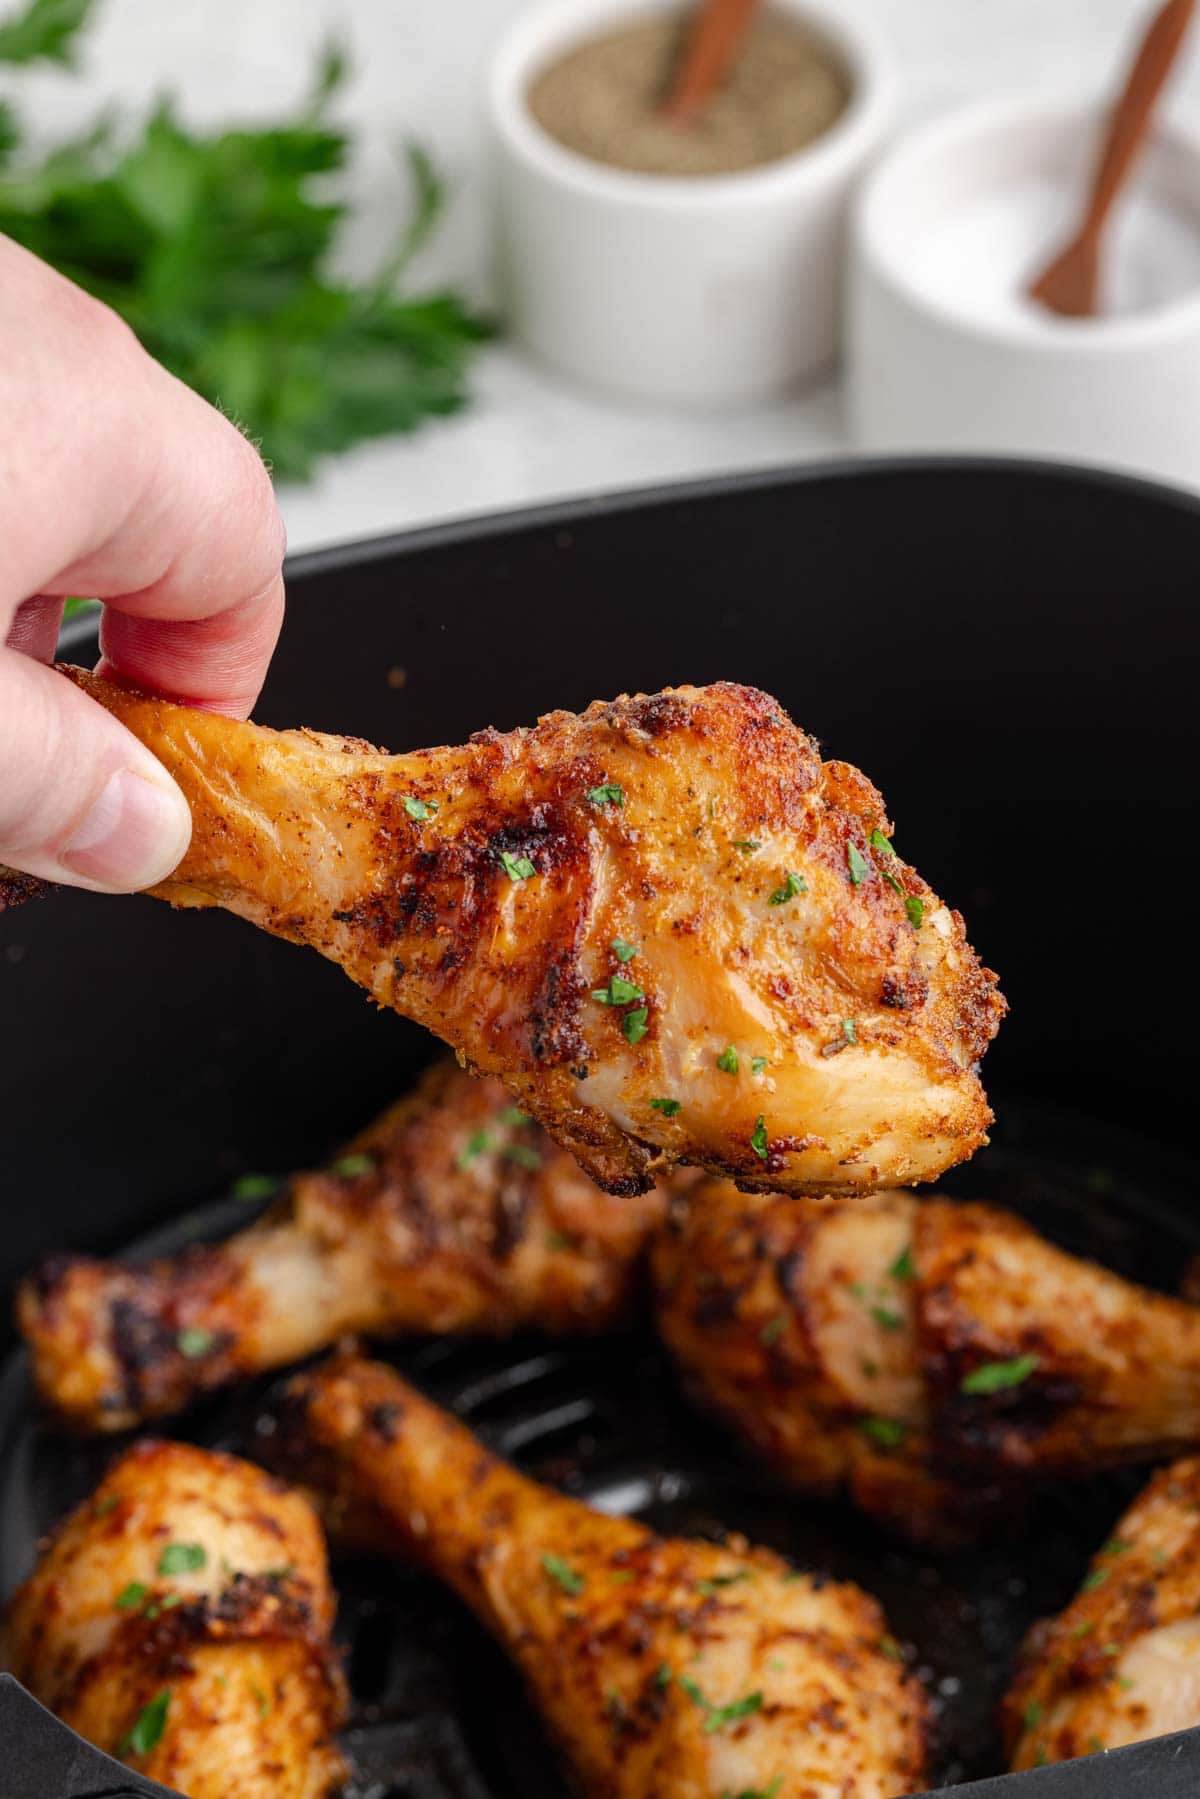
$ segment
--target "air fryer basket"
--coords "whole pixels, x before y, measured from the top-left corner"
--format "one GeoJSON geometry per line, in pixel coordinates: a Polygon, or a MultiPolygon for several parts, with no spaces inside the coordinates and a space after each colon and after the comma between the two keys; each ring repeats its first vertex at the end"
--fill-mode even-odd
{"type": "MultiPolygon", "coordinates": [[[[985,1071],[999,1119],[992,1146],[943,1187],[1012,1205],[1065,1245],[1169,1290],[1200,1241],[1186,1140],[1193,1086],[1186,997],[1172,1002],[1173,951],[1196,908],[1184,877],[1196,728],[1190,669],[1200,507],[1138,484],[1004,465],[913,465],[774,477],[481,524],[306,559],[293,573],[291,618],[260,717],[365,733],[401,749],[625,689],[724,676],[768,686],[831,752],[858,760],[884,787],[904,851],[968,916],[973,941],[1000,972],[1014,1009],[985,1071]]],[[[210,1201],[243,1168],[286,1169],[319,1157],[411,1079],[430,1047],[413,1027],[372,1011],[336,970],[227,919],[66,893],[0,922],[0,1091],[4,1096],[5,1275],[50,1249],[111,1246],[172,1215],[141,1247],[165,1248],[246,1223],[246,1207],[210,1201]]],[[[1140,1477],[1131,1473],[1056,1491],[1039,1504],[1035,1529],[975,1556],[935,1560],[889,1542],[850,1511],[791,1495],[686,1409],[650,1333],[589,1344],[436,1342],[386,1352],[521,1466],[588,1498],[678,1532],[742,1531],[807,1565],[858,1579],[880,1598],[928,1684],[939,1719],[938,1778],[948,1783],[1001,1771],[992,1718],[1018,1640],[1033,1618],[1064,1603],[1140,1477]]],[[[413,1573],[350,1565],[338,1571],[354,1713],[347,1741],[361,1773],[354,1799],[547,1799],[566,1790],[510,1669],[453,1601],[413,1573]]],[[[22,1358],[13,1357],[0,1388],[0,1586],[27,1571],[38,1534],[93,1484],[116,1443],[63,1445],[33,1414],[22,1358]]],[[[253,1455],[271,1431],[270,1381],[179,1420],[179,1434],[253,1455]]],[[[1155,1792],[1110,1756],[1091,1763],[1096,1799],[1155,1792]]],[[[1005,1791],[1055,1794],[1041,1774],[1006,1783],[1005,1791]]]]}

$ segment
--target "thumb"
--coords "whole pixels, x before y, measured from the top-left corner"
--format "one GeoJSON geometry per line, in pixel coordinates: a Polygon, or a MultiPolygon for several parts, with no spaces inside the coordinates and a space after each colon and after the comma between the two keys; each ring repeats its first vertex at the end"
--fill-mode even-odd
{"type": "Polygon", "coordinates": [[[123,892],[151,886],[171,872],[185,854],[191,835],[191,814],[182,793],[153,755],[99,705],[51,669],[10,648],[0,647],[0,862],[36,876],[98,891],[123,892]]]}

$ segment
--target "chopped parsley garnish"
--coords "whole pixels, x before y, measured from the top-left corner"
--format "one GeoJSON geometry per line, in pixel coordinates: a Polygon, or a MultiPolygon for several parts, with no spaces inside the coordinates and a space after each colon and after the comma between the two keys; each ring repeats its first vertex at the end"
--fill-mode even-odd
{"type": "Polygon", "coordinates": [[[1044,1716],[1044,1709],[1038,1701],[1032,1699],[1024,1709],[1023,1716],[1024,1727],[1031,1730],[1036,1728],[1044,1716]]]}
{"type": "Polygon", "coordinates": [[[213,1347],[216,1340],[213,1332],[202,1327],[189,1327],[181,1330],[177,1335],[176,1342],[179,1352],[187,1359],[199,1359],[208,1354],[213,1347]]]}
{"type": "Polygon", "coordinates": [[[879,1641],[877,1646],[880,1652],[889,1659],[898,1662],[903,1661],[903,1652],[899,1644],[889,1636],[883,1636],[879,1641]]]}
{"type": "Polygon", "coordinates": [[[736,1793],[729,1789],[724,1789],[720,1799],[776,1799],[783,1785],[783,1776],[776,1776],[766,1788],[743,1789],[736,1793]]]}
{"type": "Polygon", "coordinates": [[[163,1577],[196,1572],[206,1567],[208,1554],[202,1545],[183,1543],[170,1543],[162,1550],[157,1566],[157,1572],[163,1577]]]}
{"type": "Polygon", "coordinates": [[[910,895],[905,897],[905,909],[910,923],[915,929],[919,929],[922,925],[925,913],[925,905],[923,900],[920,896],[910,895]]]}
{"type": "Polygon", "coordinates": [[[648,1008],[644,1005],[624,1015],[621,1026],[624,1036],[631,1045],[636,1045],[646,1033],[648,1028],[648,1008]]]}
{"type": "Polygon", "coordinates": [[[902,1328],[903,1320],[900,1314],[881,1304],[874,1303],[868,1308],[871,1317],[880,1328],[889,1333],[898,1331],[902,1328]]]}
{"type": "Polygon", "coordinates": [[[627,1584],[633,1581],[634,1575],[633,1571],[629,1569],[614,1569],[609,1571],[609,1579],[612,1584],[627,1584]]]}
{"type": "Polygon", "coordinates": [[[128,1584],[117,1597],[114,1603],[117,1609],[122,1610],[134,1609],[141,1605],[146,1598],[149,1590],[145,1584],[135,1581],[128,1584]]]}
{"type": "Polygon", "coordinates": [[[871,865],[855,843],[847,843],[847,862],[851,886],[858,887],[863,883],[871,872],[871,865]]]}
{"type": "Polygon", "coordinates": [[[858,1045],[856,1021],[850,1017],[842,1021],[842,1034],[846,1043],[850,1045],[858,1045]]]}
{"type": "Polygon", "coordinates": [[[277,1193],[283,1181],[279,1176],[255,1173],[248,1173],[238,1177],[231,1190],[232,1199],[244,1203],[250,1203],[270,1197],[277,1193]]]}
{"type": "Polygon", "coordinates": [[[171,1697],[171,1689],[163,1689],[141,1710],[130,1729],[117,1745],[117,1754],[123,1756],[131,1754],[141,1757],[148,1755],[160,1742],[164,1734],[171,1697]]]}
{"type": "Polygon", "coordinates": [[[655,1685],[660,1688],[664,1688],[668,1686],[672,1679],[672,1672],[669,1666],[664,1663],[658,1669],[654,1678],[655,1685]]]}
{"type": "Polygon", "coordinates": [[[916,1272],[912,1254],[912,1245],[908,1244],[888,1269],[888,1274],[891,1279],[898,1282],[916,1279],[916,1272]]]}
{"type": "Polygon", "coordinates": [[[1104,1544],[1099,1552],[1101,1556],[1108,1558],[1118,1557],[1130,1549],[1132,1545],[1131,1540],[1114,1537],[1104,1544]]]}
{"type": "Polygon", "coordinates": [[[1095,1590],[1106,1583],[1108,1576],[1108,1569],[1093,1569],[1081,1583],[1081,1591],[1085,1592],[1095,1590]]]}
{"type": "Polygon", "coordinates": [[[751,1135],[750,1142],[751,1147],[760,1158],[765,1161],[769,1159],[769,1143],[765,1123],[765,1115],[759,1114],[754,1130],[751,1135]]]}
{"type": "Polygon", "coordinates": [[[528,856],[516,856],[508,851],[502,851],[499,858],[504,871],[513,883],[531,879],[537,872],[535,865],[528,856]]]}
{"type": "Polygon", "coordinates": [[[625,795],[623,787],[617,783],[604,783],[588,791],[587,798],[593,806],[600,807],[611,805],[621,808],[625,803],[625,795]]]}
{"type": "Polygon", "coordinates": [[[880,828],[876,827],[871,832],[868,840],[871,847],[879,852],[888,856],[894,856],[895,852],[892,845],[880,828]]]}
{"type": "Polygon", "coordinates": [[[1098,1754],[1106,1752],[1106,1746],[1102,1740],[1097,1736],[1092,1735],[1089,1739],[1088,1744],[1089,1752],[1098,1754]]]}
{"type": "Polygon", "coordinates": [[[902,1445],[907,1435],[907,1426],[899,1420],[876,1416],[868,1416],[859,1420],[859,1429],[867,1438],[877,1445],[884,1448],[895,1448],[902,1445]]]}
{"type": "Polygon", "coordinates": [[[657,1097],[650,1100],[650,1107],[666,1117],[674,1117],[682,1110],[682,1102],[676,1099],[665,1097],[657,1097]]]}
{"type": "Polygon", "coordinates": [[[755,1691],[723,1707],[710,1707],[703,1727],[705,1734],[712,1734],[724,1728],[729,1724],[738,1721],[759,1711],[763,1703],[762,1691],[755,1691]]]}
{"type": "Polygon", "coordinates": [[[764,1056],[754,1056],[751,1061],[751,1066],[753,1074],[758,1075],[763,1073],[769,1065],[769,1059],[764,1056]]]}
{"type": "Polygon", "coordinates": [[[762,843],[758,840],[749,839],[745,840],[735,840],[733,847],[745,855],[752,855],[762,848],[762,843]]]}
{"type": "Polygon", "coordinates": [[[266,1693],[262,1688],[252,1683],[250,1689],[256,1703],[260,1719],[265,1719],[270,1711],[270,1702],[266,1693]]]}
{"type": "Polygon", "coordinates": [[[545,1245],[548,1250],[557,1252],[575,1249],[574,1239],[561,1231],[553,1230],[546,1233],[545,1245]]]}
{"type": "Polygon", "coordinates": [[[481,1129],[475,1131],[468,1139],[466,1143],[456,1156],[456,1166],[460,1169],[464,1169],[489,1147],[490,1141],[487,1131],[481,1129]]]}
{"type": "Polygon", "coordinates": [[[1117,1676],[1117,1682],[1118,1688],[1123,1692],[1128,1692],[1132,1690],[1134,1683],[1128,1676],[1117,1676]]]}
{"type": "Polygon", "coordinates": [[[506,1108],[500,1115],[500,1122],[504,1125],[511,1127],[517,1127],[532,1122],[531,1116],[518,1106],[513,1105],[506,1108]]]}
{"type": "Polygon", "coordinates": [[[960,1382],[960,1389],[964,1394],[973,1395],[992,1394],[1017,1387],[1027,1380],[1035,1371],[1039,1365],[1040,1358],[1034,1354],[1025,1354],[1006,1361],[986,1363],[968,1373],[960,1382]]]}
{"type": "Polygon", "coordinates": [[[403,799],[403,805],[409,817],[419,823],[438,811],[438,805],[436,801],[425,801],[406,795],[403,799]]]}
{"type": "Polygon", "coordinates": [[[120,1502],[119,1495],[111,1494],[97,1501],[94,1509],[96,1517],[104,1517],[109,1515],[116,1509],[120,1502]]]}
{"type": "Polygon", "coordinates": [[[366,1152],[357,1152],[337,1158],[330,1166],[330,1171],[340,1177],[349,1179],[356,1178],[371,1172],[376,1166],[374,1156],[366,1152]]]}
{"type": "Polygon", "coordinates": [[[885,882],[901,897],[905,897],[905,891],[903,885],[896,875],[887,869],[877,870],[885,882]]]}
{"type": "Polygon", "coordinates": [[[1091,1633],[1096,1628],[1096,1622],[1093,1618],[1082,1622],[1073,1629],[1071,1633],[1072,1638],[1076,1640],[1080,1639],[1091,1633]]]}
{"type": "Polygon", "coordinates": [[[506,1146],[503,1152],[504,1159],[524,1168],[532,1170],[541,1167],[541,1156],[537,1150],[526,1144],[520,1143],[513,1143],[506,1146]]]}
{"type": "Polygon", "coordinates": [[[614,1007],[626,1005],[633,1001],[639,1001],[645,998],[643,990],[633,982],[622,976],[613,973],[606,988],[591,991],[591,997],[600,1003],[614,1007]]]}
{"type": "Polygon", "coordinates": [[[628,942],[620,937],[615,937],[611,940],[610,947],[621,964],[627,963],[639,953],[638,946],[628,942]]]}
{"type": "Polygon", "coordinates": [[[710,1596],[727,1587],[749,1580],[752,1572],[746,1568],[726,1574],[716,1576],[696,1582],[696,1590],[706,1596],[710,1596]]]}
{"type": "Polygon", "coordinates": [[[716,1064],[719,1070],[731,1075],[736,1075],[739,1071],[739,1056],[735,1045],[729,1044],[723,1052],[718,1056],[716,1064]]]}
{"type": "Polygon", "coordinates": [[[759,1334],[759,1343],[765,1347],[771,1347],[779,1340],[786,1328],[787,1319],[785,1313],[780,1313],[763,1326],[759,1334]]]}
{"type": "Polygon", "coordinates": [[[787,903],[797,895],[807,893],[807,884],[802,877],[794,873],[788,872],[783,884],[769,895],[768,905],[777,906],[787,903]]]}
{"type": "Polygon", "coordinates": [[[586,1583],[585,1578],[580,1574],[564,1559],[556,1555],[548,1553],[542,1556],[541,1565],[546,1574],[566,1593],[571,1596],[577,1596],[584,1591],[586,1583]]]}

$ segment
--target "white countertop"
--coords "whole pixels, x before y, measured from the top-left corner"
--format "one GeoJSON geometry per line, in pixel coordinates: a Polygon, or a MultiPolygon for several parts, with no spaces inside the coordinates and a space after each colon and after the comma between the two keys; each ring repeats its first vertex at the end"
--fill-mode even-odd
{"type": "MultiPolygon", "coordinates": [[[[366,149],[357,175],[364,202],[362,242],[387,229],[397,183],[388,147],[413,132],[433,148],[452,177],[454,203],[439,240],[415,273],[431,283],[453,278],[485,301],[489,293],[488,185],[477,116],[480,74],[490,43],[522,0],[192,0],[187,6],[155,0],[105,0],[85,56],[85,81],[45,72],[24,83],[36,122],[52,134],[77,124],[81,100],[147,106],[165,86],[181,92],[185,114],[207,120],[265,114],[293,102],[318,43],[333,28],[352,41],[359,68],[345,105],[363,132],[366,149]]],[[[637,411],[571,386],[502,343],[480,356],[472,408],[409,439],[387,439],[325,466],[312,486],[282,490],[291,546],[297,550],[441,520],[563,497],[843,453],[846,448],[836,381],[765,407],[715,417],[637,411]]],[[[904,85],[904,118],[913,119],[972,97],[1012,91],[1091,92],[1110,82],[1147,0],[859,0],[890,38],[904,85]]],[[[1172,99],[1172,110],[1195,119],[1200,112],[1200,49],[1193,46],[1172,99]]]]}

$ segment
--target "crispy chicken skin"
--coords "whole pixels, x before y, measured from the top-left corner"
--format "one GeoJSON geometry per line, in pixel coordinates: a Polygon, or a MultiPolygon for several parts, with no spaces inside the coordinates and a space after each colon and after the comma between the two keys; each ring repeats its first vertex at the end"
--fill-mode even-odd
{"type": "Polygon", "coordinates": [[[179,1410],[197,1396],[233,1380],[300,1359],[349,1333],[472,1332],[501,1335],[532,1326],[558,1334],[598,1331],[615,1324],[633,1296],[647,1231],[661,1218],[665,1202],[656,1194],[619,1200],[601,1193],[568,1155],[519,1112],[500,1083],[478,1080],[444,1060],[428,1071],[414,1092],[390,1108],[325,1169],[297,1175],[264,1219],[225,1242],[140,1266],[82,1258],[54,1257],[20,1287],[16,1308],[40,1396],[67,1423],[82,1430],[117,1430],[179,1410]]]}
{"type": "Polygon", "coordinates": [[[887,1799],[923,1785],[926,1714],[921,1689],[904,1672],[878,1606],[857,1588],[794,1573],[779,1557],[736,1540],[725,1546],[661,1538],[631,1520],[604,1515],[527,1480],[489,1454],[465,1428],[421,1397],[387,1367],[344,1359],[293,1382],[289,1410],[292,1450],[327,1497],[333,1518],[356,1535],[415,1558],[457,1592],[519,1664],[538,1710],[590,1799],[701,1799],[758,1792],[790,1799],[887,1799]]]}
{"type": "Polygon", "coordinates": [[[1200,1442],[1200,1313],[1055,1248],[1014,1215],[993,1207],[892,1191],[852,1202],[739,1198],[727,1184],[704,1181],[678,1206],[651,1250],[657,1324],[693,1396],[801,1488],[826,1495],[845,1489],[860,1508],[915,1539],[953,1542],[995,1525],[1035,1483],[1168,1454],[1200,1442]]]}
{"type": "Polygon", "coordinates": [[[604,1189],[639,1194],[671,1163],[686,1159],[756,1189],[851,1192],[933,1178],[977,1149],[991,1120],[976,1068],[1005,1006],[966,940],[962,922],[887,845],[884,803],[867,778],[845,763],[827,762],[766,694],[731,684],[679,689],[548,715],[533,729],[478,732],[467,745],[390,757],[357,740],[271,730],[131,693],[76,671],[74,677],[157,753],[188,795],[195,825],[189,853],[156,894],[182,906],[223,906],[277,935],[319,949],[378,1000],[433,1030],[480,1072],[495,1075],[604,1189]]]}
{"type": "Polygon", "coordinates": [[[309,1502],[258,1469],[236,1459],[174,1443],[143,1442],[127,1453],[46,1545],[36,1571],[13,1598],[7,1615],[3,1660],[37,1697],[94,1744],[191,1799],[327,1799],[347,1772],[331,1738],[343,1712],[343,1685],[328,1647],[334,1609],[322,1533],[309,1502]]]}
{"type": "Polygon", "coordinates": [[[1015,1681],[1003,1704],[1003,1722],[1014,1769],[1018,1770],[1098,1752],[1200,1724],[1200,1459],[1191,1457],[1157,1473],[1098,1552],[1076,1599],[1057,1617],[1036,1626],[1025,1643],[1015,1681]]]}

